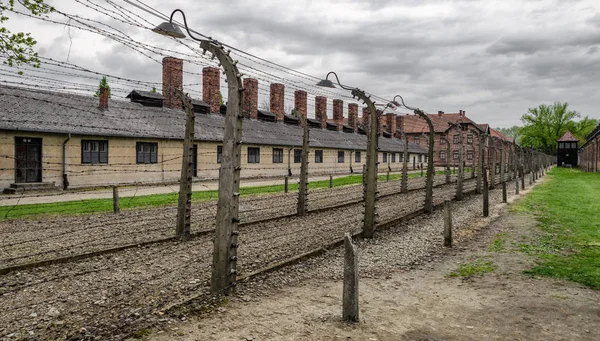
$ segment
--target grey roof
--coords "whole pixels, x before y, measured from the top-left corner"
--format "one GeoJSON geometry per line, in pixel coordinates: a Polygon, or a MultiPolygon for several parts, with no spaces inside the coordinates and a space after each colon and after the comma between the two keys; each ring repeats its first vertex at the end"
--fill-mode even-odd
{"type": "MultiPolygon", "coordinates": [[[[98,109],[98,98],[69,93],[43,91],[0,85],[0,130],[5,130],[101,136],[116,136],[142,138],[183,139],[185,123],[185,114],[183,110],[158,107],[146,107],[138,103],[109,99],[108,110],[98,109]]],[[[255,144],[289,146],[301,146],[303,129],[300,125],[264,121],[246,118],[243,122],[243,144],[255,144]]],[[[310,147],[361,150],[366,150],[367,139],[365,135],[317,128],[310,128],[310,147]]],[[[224,116],[220,114],[196,114],[195,139],[199,141],[222,141],[223,136],[224,116]]],[[[403,142],[398,139],[381,137],[379,146],[381,151],[396,152],[404,151],[403,142]]],[[[409,142],[409,151],[413,153],[426,153],[426,149],[409,142]]]]}

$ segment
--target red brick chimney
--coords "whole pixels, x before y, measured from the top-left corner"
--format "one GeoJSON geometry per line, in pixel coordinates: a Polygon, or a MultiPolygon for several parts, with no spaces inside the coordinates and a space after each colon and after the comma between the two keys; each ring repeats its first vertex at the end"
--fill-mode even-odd
{"type": "Polygon", "coordinates": [[[99,108],[102,110],[107,110],[108,108],[108,88],[100,88],[99,93],[99,108]]]}
{"type": "Polygon", "coordinates": [[[405,132],[404,121],[405,123],[404,115],[397,115],[396,120],[396,125],[394,131],[394,136],[399,137],[400,135],[395,132],[398,130],[405,132]]]}
{"type": "Polygon", "coordinates": [[[323,129],[326,127],[327,117],[327,97],[323,96],[316,96],[315,99],[315,119],[320,121],[323,129]]]}
{"type": "Polygon", "coordinates": [[[175,92],[176,89],[183,89],[183,60],[172,57],[164,57],[163,60],[162,87],[162,94],[164,99],[163,106],[170,108],[182,108],[182,102],[180,97],[175,92]]]}
{"type": "Polygon", "coordinates": [[[244,92],[243,93],[243,108],[244,116],[255,119],[257,119],[258,101],[258,80],[251,78],[245,78],[243,81],[244,92]]]}
{"type": "Polygon", "coordinates": [[[382,134],[383,130],[384,132],[385,120],[385,114],[384,116],[382,110],[376,110],[376,111],[378,118],[378,134],[382,134]]]}
{"type": "Polygon", "coordinates": [[[338,125],[338,131],[341,131],[343,128],[343,101],[338,99],[334,99],[333,102],[333,119],[334,123],[338,125]]]}
{"type": "Polygon", "coordinates": [[[358,117],[358,104],[354,103],[349,103],[348,106],[348,125],[353,128],[355,133],[357,131],[358,117]]]}
{"type": "Polygon", "coordinates": [[[386,131],[393,135],[395,134],[396,122],[396,114],[392,113],[387,113],[386,116],[386,131]]]}
{"type": "Polygon", "coordinates": [[[370,114],[369,109],[368,107],[363,107],[362,110],[362,117],[363,125],[368,126],[369,126],[370,123],[369,118],[370,114]]]}
{"type": "Polygon", "coordinates": [[[202,71],[203,78],[202,87],[203,101],[210,105],[211,111],[213,113],[220,113],[220,69],[213,67],[205,67],[202,71]]]}
{"type": "Polygon", "coordinates": [[[284,100],[285,88],[283,84],[275,83],[270,84],[270,111],[276,114],[276,121],[283,121],[284,115],[284,100]]]}
{"type": "Polygon", "coordinates": [[[305,119],[307,116],[307,92],[302,90],[295,90],[294,95],[295,108],[305,119]]]}

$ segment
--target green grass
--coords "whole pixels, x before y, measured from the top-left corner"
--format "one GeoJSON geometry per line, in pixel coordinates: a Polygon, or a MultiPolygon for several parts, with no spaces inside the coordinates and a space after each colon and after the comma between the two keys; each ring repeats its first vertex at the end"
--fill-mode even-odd
{"type": "MultiPolygon", "coordinates": [[[[84,200],[51,203],[45,204],[32,204],[12,206],[0,206],[0,220],[8,219],[31,218],[42,216],[67,215],[84,214],[106,212],[111,212],[113,209],[112,199],[88,199],[84,200]]],[[[178,193],[168,193],[151,195],[127,197],[120,198],[120,206],[122,210],[141,208],[148,208],[172,205],[176,204],[178,199],[178,193]]],[[[280,193],[284,191],[283,183],[279,185],[274,185],[247,187],[240,187],[240,195],[244,196],[275,193],[280,193]]],[[[333,186],[336,187],[354,185],[362,183],[362,175],[350,175],[333,179],[333,186]]],[[[192,195],[192,201],[197,202],[211,200],[216,200],[218,197],[218,190],[205,190],[203,191],[194,191],[192,195]]],[[[309,183],[309,189],[325,188],[329,186],[329,179],[316,181],[309,183]]],[[[298,191],[298,184],[289,183],[289,192],[298,191]]],[[[401,179],[401,174],[390,174],[390,181],[401,179]]],[[[409,178],[420,177],[420,173],[409,173],[409,178]]],[[[386,175],[379,175],[379,181],[386,181],[386,175]]],[[[437,172],[439,175],[443,172],[437,172]]]]}
{"type": "Polygon", "coordinates": [[[534,189],[527,197],[514,206],[514,210],[520,212],[534,212],[542,234],[531,242],[519,244],[520,251],[538,257],[538,265],[525,272],[532,275],[546,276],[570,280],[595,289],[600,289],[600,173],[587,173],[574,169],[553,168],[548,174],[547,180],[542,184],[534,189]]]}
{"type": "Polygon", "coordinates": [[[484,261],[479,259],[469,263],[461,264],[458,269],[446,275],[446,277],[466,277],[481,276],[485,274],[493,271],[496,267],[492,261],[484,261]]]}
{"type": "Polygon", "coordinates": [[[489,249],[490,252],[500,252],[504,250],[505,249],[504,245],[504,241],[506,234],[506,232],[502,232],[495,235],[495,237],[490,246],[489,249]]]}

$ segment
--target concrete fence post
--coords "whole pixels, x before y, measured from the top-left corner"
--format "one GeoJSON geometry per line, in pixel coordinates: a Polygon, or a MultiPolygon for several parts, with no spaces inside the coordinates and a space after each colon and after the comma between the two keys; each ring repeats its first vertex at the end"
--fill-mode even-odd
{"type": "Polygon", "coordinates": [[[516,176],[515,181],[516,189],[515,191],[516,195],[519,195],[519,191],[520,187],[519,183],[520,181],[519,176],[516,176]]]}
{"type": "Polygon", "coordinates": [[[308,162],[309,148],[309,127],[305,117],[301,115],[304,130],[303,133],[303,143],[301,155],[301,167],[299,181],[299,190],[297,208],[297,215],[302,217],[306,215],[308,210],[308,168],[309,160],[308,162]]]}
{"type": "Polygon", "coordinates": [[[356,248],[352,241],[350,233],[345,233],[344,240],[345,249],[344,266],[343,298],[343,321],[358,322],[359,320],[359,292],[358,261],[358,257],[356,248]]]}
{"type": "Polygon", "coordinates": [[[114,214],[119,214],[120,212],[119,195],[117,186],[112,186],[113,194],[113,210],[114,214]]]}
{"type": "Polygon", "coordinates": [[[284,192],[287,193],[289,192],[289,180],[288,176],[285,176],[284,179],[284,192]]]}
{"type": "Polygon", "coordinates": [[[504,180],[502,183],[502,197],[503,203],[507,203],[507,184],[504,180]]]}
{"type": "Polygon", "coordinates": [[[489,213],[489,190],[488,185],[487,172],[484,165],[483,172],[483,215],[484,217],[488,217],[489,213]]]}
{"type": "Polygon", "coordinates": [[[333,177],[331,174],[329,177],[329,188],[333,188],[333,177]]]}
{"type": "Polygon", "coordinates": [[[444,238],[444,246],[447,247],[452,247],[452,221],[451,204],[450,200],[446,199],[444,202],[444,234],[443,232],[444,238]]]}

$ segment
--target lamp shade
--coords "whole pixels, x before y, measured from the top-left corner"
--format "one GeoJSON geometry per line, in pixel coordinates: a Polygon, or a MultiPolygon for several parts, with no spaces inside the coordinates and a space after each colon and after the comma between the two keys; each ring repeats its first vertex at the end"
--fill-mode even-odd
{"type": "Polygon", "coordinates": [[[396,107],[401,107],[401,104],[394,100],[395,101],[393,101],[390,103],[396,107]]]}
{"type": "Polygon", "coordinates": [[[154,32],[159,34],[173,37],[178,38],[185,38],[186,36],[181,30],[178,26],[170,22],[164,22],[152,30],[154,32]]]}
{"type": "Polygon", "coordinates": [[[333,82],[327,79],[325,79],[320,81],[315,85],[322,87],[335,88],[336,88],[333,82]]]}

